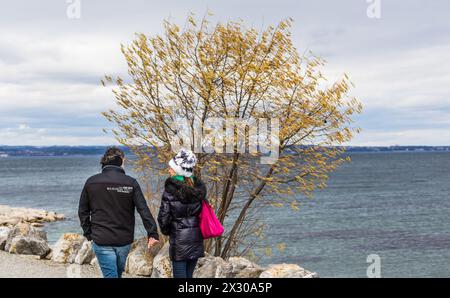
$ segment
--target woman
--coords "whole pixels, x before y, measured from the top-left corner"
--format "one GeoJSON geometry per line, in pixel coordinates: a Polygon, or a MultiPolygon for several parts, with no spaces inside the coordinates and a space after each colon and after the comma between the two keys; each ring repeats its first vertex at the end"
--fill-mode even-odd
{"type": "Polygon", "coordinates": [[[170,176],[165,182],[165,188],[162,197],[158,218],[159,225],[162,233],[170,236],[169,242],[170,244],[169,253],[173,268],[173,278],[192,278],[193,274],[198,258],[204,257],[204,251],[203,238],[199,226],[199,217],[202,207],[202,201],[206,196],[206,188],[203,182],[198,178],[193,176],[193,169],[197,161],[195,155],[189,150],[182,149],[169,163],[169,172],[170,176]]]}

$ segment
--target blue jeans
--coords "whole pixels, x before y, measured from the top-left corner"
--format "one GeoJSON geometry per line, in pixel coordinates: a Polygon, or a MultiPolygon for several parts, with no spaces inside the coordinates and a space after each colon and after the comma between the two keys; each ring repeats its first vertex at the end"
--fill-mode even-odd
{"type": "Polygon", "coordinates": [[[195,260],[177,261],[172,261],[173,273],[173,277],[176,278],[191,278],[193,277],[193,273],[195,269],[197,263],[197,259],[193,259],[195,260]]]}
{"type": "Polygon", "coordinates": [[[92,246],[102,272],[104,278],[121,278],[123,272],[125,268],[126,261],[131,245],[119,246],[102,246],[98,245],[93,242],[92,246]]]}

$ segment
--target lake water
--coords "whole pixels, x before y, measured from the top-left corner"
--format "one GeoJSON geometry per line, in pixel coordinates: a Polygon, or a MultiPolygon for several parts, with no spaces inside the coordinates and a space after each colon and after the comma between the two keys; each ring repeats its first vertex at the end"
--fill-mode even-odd
{"type": "MultiPolygon", "coordinates": [[[[368,265],[367,256],[374,253],[381,257],[381,277],[450,277],[450,153],[353,153],[351,162],[338,169],[331,177],[327,188],[315,193],[314,199],[306,201],[298,212],[283,208],[271,208],[261,213],[268,226],[266,233],[266,244],[273,246],[270,256],[262,256],[261,263],[296,263],[325,277],[365,277],[368,265]],[[276,249],[279,243],[285,243],[285,249],[276,249]]],[[[46,225],[49,241],[55,242],[62,232],[81,232],[78,224],[77,209],[79,194],[86,178],[98,172],[98,156],[93,156],[79,157],[20,157],[0,158],[0,204],[38,208],[64,213],[69,218],[64,221],[46,225]]],[[[137,225],[137,236],[144,233],[142,226],[137,225]]]]}

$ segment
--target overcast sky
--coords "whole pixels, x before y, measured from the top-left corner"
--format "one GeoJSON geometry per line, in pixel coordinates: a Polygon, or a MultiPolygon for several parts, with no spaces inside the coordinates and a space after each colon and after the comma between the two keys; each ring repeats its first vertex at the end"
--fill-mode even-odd
{"type": "Polygon", "coordinates": [[[121,1],[81,0],[81,14],[79,19],[69,18],[67,14],[68,0],[27,1],[19,0],[0,0],[0,145],[103,145],[116,143],[111,136],[103,133],[102,129],[111,125],[99,114],[114,105],[114,98],[108,89],[101,87],[99,83],[104,74],[126,75],[126,66],[119,49],[120,43],[129,43],[136,31],[151,35],[162,32],[162,20],[168,18],[182,25],[190,10],[200,17],[209,9],[214,12],[213,21],[222,21],[242,19],[248,24],[260,28],[290,17],[294,19],[293,37],[300,52],[310,50],[326,59],[325,72],[332,80],[347,72],[356,86],[353,92],[364,104],[364,113],[356,118],[356,124],[364,130],[349,144],[354,145],[450,145],[450,0],[381,0],[380,18],[369,18],[367,12],[369,4],[366,0],[319,0],[301,1],[233,0],[221,1],[211,0],[153,1],[135,0],[121,1]]]}

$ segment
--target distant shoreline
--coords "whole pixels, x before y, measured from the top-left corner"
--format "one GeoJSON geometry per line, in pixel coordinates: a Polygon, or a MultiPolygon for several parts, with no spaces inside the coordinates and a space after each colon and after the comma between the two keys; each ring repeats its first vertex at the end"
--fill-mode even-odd
{"type": "MultiPolygon", "coordinates": [[[[108,146],[50,146],[46,147],[30,146],[0,146],[0,159],[11,157],[61,157],[70,156],[74,157],[79,156],[98,156],[102,155],[108,146]]],[[[346,148],[348,153],[381,153],[426,152],[444,152],[442,153],[450,152],[450,146],[372,146],[374,147],[366,146],[347,146],[338,148],[346,148]]],[[[127,148],[119,146],[124,149],[126,154],[132,155],[131,151],[127,148]]]]}

